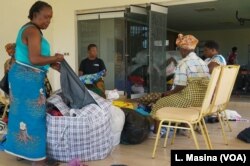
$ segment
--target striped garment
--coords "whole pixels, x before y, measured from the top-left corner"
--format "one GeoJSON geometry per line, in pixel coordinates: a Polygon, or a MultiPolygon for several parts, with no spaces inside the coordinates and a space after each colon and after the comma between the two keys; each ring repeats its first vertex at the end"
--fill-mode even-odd
{"type": "Polygon", "coordinates": [[[186,86],[188,78],[194,78],[209,77],[209,70],[205,62],[200,58],[193,52],[192,52],[188,55],[178,63],[177,67],[175,72],[174,85],[186,86]]]}

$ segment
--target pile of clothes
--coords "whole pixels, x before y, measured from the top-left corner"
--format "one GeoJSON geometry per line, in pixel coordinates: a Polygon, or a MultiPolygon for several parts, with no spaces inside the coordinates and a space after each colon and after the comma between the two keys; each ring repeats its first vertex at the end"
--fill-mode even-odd
{"type": "Polygon", "coordinates": [[[97,104],[92,103],[85,106],[79,109],[70,107],[69,103],[62,93],[59,92],[53,95],[48,99],[47,120],[47,152],[49,157],[55,160],[63,161],[67,162],[75,158],[85,161],[102,159],[108,156],[112,149],[114,145],[113,141],[112,128],[111,123],[112,117],[110,109],[111,107],[111,103],[109,103],[104,99],[94,93],[90,91],[89,92],[97,104]]]}

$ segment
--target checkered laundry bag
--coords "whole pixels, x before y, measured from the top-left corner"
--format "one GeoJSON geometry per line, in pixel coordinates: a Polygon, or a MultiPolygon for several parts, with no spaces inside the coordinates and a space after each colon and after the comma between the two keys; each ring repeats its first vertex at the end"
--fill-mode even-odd
{"type": "MultiPolygon", "coordinates": [[[[113,147],[112,143],[113,141],[111,130],[111,114],[109,110],[111,103],[109,103],[104,99],[90,92],[93,97],[96,101],[98,105],[94,104],[88,105],[75,112],[79,113],[77,117],[63,116],[52,116],[49,114],[47,114],[47,152],[48,158],[51,158],[60,161],[68,162],[69,161],[76,158],[83,161],[96,160],[103,159],[108,156],[111,151],[113,147]]],[[[54,101],[61,101],[59,100],[54,100],[50,98],[49,102],[54,101]]],[[[65,107],[63,111],[67,110],[65,107]]],[[[66,105],[63,106],[66,107],[66,105]]]]}

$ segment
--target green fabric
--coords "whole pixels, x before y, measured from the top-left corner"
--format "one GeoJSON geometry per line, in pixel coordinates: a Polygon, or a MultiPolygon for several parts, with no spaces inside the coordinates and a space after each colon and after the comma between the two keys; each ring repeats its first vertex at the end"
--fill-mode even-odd
{"type": "Polygon", "coordinates": [[[85,84],[86,87],[93,92],[104,98],[106,98],[106,97],[103,91],[96,86],[95,84],[85,84]]]}

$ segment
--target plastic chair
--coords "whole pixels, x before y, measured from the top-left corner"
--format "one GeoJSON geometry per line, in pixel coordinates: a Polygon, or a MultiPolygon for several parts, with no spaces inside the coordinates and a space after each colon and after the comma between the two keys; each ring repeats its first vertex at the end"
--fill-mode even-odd
{"type": "Polygon", "coordinates": [[[173,142],[175,137],[176,131],[176,129],[183,129],[190,130],[192,134],[195,143],[196,149],[200,149],[198,144],[193,126],[198,124],[201,128],[201,132],[204,138],[206,145],[208,149],[211,149],[209,142],[209,138],[208,134],[207,129],[203,120],[203,112],[209,110],[211,103],[212,98],[220,75],[221,69],[220,65],[219,67],[214,68],[213,72],[210,79],[207,89],[203,102],[201,109],[197,108],[184,108],[166,107],[159,109],[156,113],[156,117],[160,122],[160,123],[157,134],[152,155],[152,159],[153,157],[154,159],[160,135],[160,132],[162,127],[167,127],[167,132],[164,143],[164,147],[166,147],[168,135],[170,130],[170,128],[175,128],[175,132],[173,137],[172,140],[172,144],[173,142]],[[186,127],[182,127],[178,126],[179,123],[183,123],[189,125],[186,127]],[[175,123],[175,125],[171,125],[171,123],[175,123]],[[168,124],[163,124],[164,122],[168,124]]]}
{"type": "Polygon", "coordinates": [[[228,145],[228,141],[226,136],[224,126],[223,124],[226,123],[230,130],[231,132],[232,130],[232,129],[230,125],[226,116],[222,116],[222,112],[224,112],[224,115],[226,115],[225,111],[227,107],[230,100],[231,95],[240,66],[232,65],[222,66],[221,74],[215,92],[212,103],[211,104],[210,110],[207,112],[205,112],[204,116],[212,115],[213,114],[217,114],[221,127],[224,141],[226,145],[228,145]],[[225,117],[225,122],[224,120],[225,117]]]}

